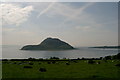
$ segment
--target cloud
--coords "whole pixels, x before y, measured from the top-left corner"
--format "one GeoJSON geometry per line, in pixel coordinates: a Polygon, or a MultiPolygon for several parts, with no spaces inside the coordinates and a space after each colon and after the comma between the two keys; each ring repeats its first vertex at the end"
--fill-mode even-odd
{"type": "Polygon", "coordinates": [[[91,30],[91,26],[76,26],[75,29],[82,30],[83,31],[87,31],[91,30]]]}
{"type": "Polygon", "coordinates": [[[81,15],[79,14],[83,12],[82,11],[94,3],[89,3],[85,5],[80,7],[80,8],[77,9],[69,5],[57,2],[53,2],[51,3],[47,4],[49,3],[40,3],[39,5],[35,4],[37,5],[33,5],[39,7],[38,10],[38,12],[40,12],[38,15],[38,17],[44,14],[47,15],[53,15],[53,17],[58,16],[66,17],[70,19],[78,18],[77,15],[81,15]]]}
{"type": "Polygon", "coordinates": [[[71,6],[63,4],[64,3],[55,3],[53,7],[52,6],[51,10],[48,10],[50,11],[46,14],[51,15],[53,15],[53,17],[58,16],[67,17],[71,17],[72,15],[76,10],[76,9],[71,7],[71,6]]]}
{"type": "Polygon", "coordinates": [[[48,8],[46,8],[40,12],[40,15],[39,13],[38,18],[43,14],[47,12],[53,5],[54,7],[55,2],[50,3],[47,7],[48,8]]]}
{"type": "Polygon", "coordinates": [[[70,18],[69,18],[64,21],[67,21],[78,18],[79,14],[80,16],[84,10],[90,6],[91,6],[95,3],[89,3],[81,7],[74,12],[73,13],[70,18]]]}
{"type": "Polygon", "coordinates": [[[22,7],[18,5],[12,4],[0,4],[1,8],[0,7],[0,12],[3,12],[1,13],[0,14],[1,16],[0,17],[2,20],[2,25],[13,25],[11,24],[16,25],[17,25],[17,26],[26,21],[27,21],[28,18],[31,12],[32,10],[33,12],[33,7],[31,6],[22,7]]]}
{"type": "MultiPolygon", "coordinates": [[[[65,15],[68,16],[60,25],[62,25],[69,21],[74,21],[78,22],[78,21],[82,19],[80,19],[81,13],[83,17],[84,15],[87,16],[89,15],[83,14],[82,14],[84,11],[86,9],[90,6],[94,5],[96,3],[91,2],[93,3],[89,3],[77,9],[73,9],[69,7],[66,8],[68,9],[63,11],[69,11],[67,10],[71,11],[67,14],[65,15]]],[[[64,5],[64,7],[65,7],[65,6],[64,5]]]]}
{"type": "Polygon", "coordinates": [[[44,14],[44,15],[48,15],[47,16],[55,19],[55,17],[57,21],[58,18],[63,19],[58,25],[58,26],[62,26],[65,25],[70,21],[74,23],[78,23],[76,24],[80,23],[78,24],[82,23],[82,24],[86,21],[85,25],[87,22],[87,20],[86,22],[87,19],[89,24],[91,20],[90,21],[90,17],[89,14],[85,13],[84,10],[91,6],[95,4],[95,2],[87,3],[86,4],[82,6],[80,4],[79,8],[76,8],[72,5],[66,4],[66,3],[52,2],[54,3],[49,3],[49,6],[47,2],[46,4],[41,3],[39,6],[38,12],[39,11],[40,12],[37,17],[38,17],[44,14]],[[42,6],[46,7],[44,8],[44,10],[42,6]]]}
{"type": "Polygon", "coordinates": [[[49,10],[48,14],[51,13],[58,15],[60,15],[64,17],[66,17],[68,18],[64,20],[67,21],[74,19],[78,19],[78,16],[81,15],[84,10],[90,6],[94,5],[96,3],[90,2],[92,3],[88,3],[83,6],[82,6],[79,8],[78,9],[66,4],[60,3],[55,3],[53,7],[52,6],[51,10],[49,10]]]}
{"type": "Polygon", "coordinates": [[[5,32],[10,32],[15,31],[15,28],[2,28],[2,31],[5,32]]]}

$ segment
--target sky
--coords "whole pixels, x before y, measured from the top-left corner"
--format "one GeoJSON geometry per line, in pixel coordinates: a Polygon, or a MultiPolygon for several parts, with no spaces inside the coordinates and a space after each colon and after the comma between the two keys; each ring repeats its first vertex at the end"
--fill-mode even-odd
{"type": "Polygon", "coordinates": [[[0,24],[2,24],[2,45],[34,45],[38,44],[48,37],[58,38],[66,42],[67,42],[73,46],[101,46],[114,45],[118,45],[118,3],[116,2],[19,2],[21,3],[17,2],[16,3],[12,2],[5,2],[1,3],[0,13],[2,20],[0,24]]]}

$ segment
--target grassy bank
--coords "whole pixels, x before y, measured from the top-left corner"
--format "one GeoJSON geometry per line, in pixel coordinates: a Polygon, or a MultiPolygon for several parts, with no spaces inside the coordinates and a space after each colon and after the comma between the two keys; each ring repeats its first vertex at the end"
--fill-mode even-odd
{"type": "Polygon", "coordinates": [[[8,60],[10,61],[3,61],[2,63],[3,73],[2,77],[5,78],[120,78],[120,67],[116,66],[115,65],[119,63],[120,63],[120,61],[118,60],[93,60],[92,59],[93,63],[90,63],[90,60],[76,60],[72,61],[68,60],[49,60],[45,61],[47,60],[37,61],[12,61],[8,60]],[[41,71],[40,68],[44,68],[45,70],[46,71],[41,71]],[[26,66],[28,67],[25,67],[26,66]]]}

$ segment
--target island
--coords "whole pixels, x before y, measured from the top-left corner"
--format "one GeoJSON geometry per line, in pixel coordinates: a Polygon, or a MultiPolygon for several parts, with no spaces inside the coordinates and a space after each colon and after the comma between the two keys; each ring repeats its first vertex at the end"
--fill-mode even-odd
{"type": "Polygon", "coordinates": [[[21,48],[21,50],[65,50],[76,49],[73,47],[69,44],[65,42],[60,40],[61,39],[55,38],[47,38],[44,40],[39,44],[37,45],[27,45],[21,48]]]}

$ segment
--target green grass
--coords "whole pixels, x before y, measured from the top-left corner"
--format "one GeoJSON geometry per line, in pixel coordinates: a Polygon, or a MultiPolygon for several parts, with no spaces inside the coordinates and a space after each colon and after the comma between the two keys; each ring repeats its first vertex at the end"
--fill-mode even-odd
{"type": "MultiPolygon", "coordinates": [[[[55,64],[49,64],[46,62],[38,61],[29,61],[31,62],[35,64],[33,65],[25,64],[21,65],[18,65],[21,61],[3,61],[2,68],[2,78],[120,78],[120,67],[116,67],[115,64],[120,63],[120,61],[115,60],[113,63],[112,60],[107,61],[109,62],[104,62],[103,60],[99,60],[101,63],[102,64],[89,64],[88,65],[87,60],[80,60],[78,61],[76,62],[78,63],[72,62],[71,61],[70,65],[65,65],[67,64],[65,63],[69,61],[56,61],[58,62],[55,64]],[[42,67],[46,68],[47,71],[45,72],[41,72],[40,73],[39,68],[42,67]],[[26,65],[28,65],[34,67],[30,69],[22,68],[26,65]],[[13,64],[14,62],[18,63],[17,64],[13,64]],[[4,63],[7,62],[9,63],[4,63]],[[39,64],[40,63],[42,64],[39,64]]],[[[98,60],[94,60],[97,62],[98,60]]],[[[26,61],[26,62],[30,62],[28,61],[26,61]]]]}
{"type": "Polygon", "coordinates": [[[2,62],[0,60],[0,80],[2,77],[2,62]]]}

